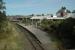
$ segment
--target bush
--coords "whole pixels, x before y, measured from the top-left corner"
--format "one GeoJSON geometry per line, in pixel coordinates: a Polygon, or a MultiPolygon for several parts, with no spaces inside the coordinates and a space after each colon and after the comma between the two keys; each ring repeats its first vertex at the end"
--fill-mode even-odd
{"type": "Polygon", "coordinates": [[[75,19],[71,18],[66,19],[63,23],[61,23],[57,29],[57,35],[59,36],[56,36],[60,38],[57,38],[61,41],[62,41],[64,48],[68,49],[71,48],[71,49],[75,48],[75,42],[74,44],[75,40],[75,31],[74,33],[75,29],[74,30],[75,23],[75,19]]]}
{"type": "Polygon", "coordinates": [[[75,48],[75,19],[73,18],[67,18],[69,19],[61,20],[43,20],[42,23],[41,27],[42,27],[46,30],[44,31],[48,31],[52,38],[52,39],[56,39],[54,40],[63,44],[61,46],[67,49],[68,49],[72,48],[71,49],[75,48]]]}

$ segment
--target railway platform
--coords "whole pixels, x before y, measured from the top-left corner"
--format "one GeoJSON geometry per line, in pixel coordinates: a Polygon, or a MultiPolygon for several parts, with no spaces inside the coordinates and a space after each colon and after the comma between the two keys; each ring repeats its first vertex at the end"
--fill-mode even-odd
{"type": "Polygon", "coordinates": [[[42,45],[45,49],[46,50],[58,50],[55,45],[51,40],[49,35],[47,35],[49,34],[45,32],[31,25],[25,26],[25,24],[24,24],[20,23],[22,24],[18,24],[23,27],[29,31],[36,36],[39,41],[40,41],[42,45]]]}

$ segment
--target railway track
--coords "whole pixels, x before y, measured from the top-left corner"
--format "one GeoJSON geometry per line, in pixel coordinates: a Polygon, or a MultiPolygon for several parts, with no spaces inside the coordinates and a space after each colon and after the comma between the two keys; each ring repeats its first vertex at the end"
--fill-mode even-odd
{"type": "Polygon", "coordinates": [[[35,36],[36,35],[34,35],[26,29],[21,26],[17,24],[17,26],[21,31],[21,33],[22,31],[30,43],[31,45],[34,49],[35,50],[45,50],[41,43],[35,36]]]}

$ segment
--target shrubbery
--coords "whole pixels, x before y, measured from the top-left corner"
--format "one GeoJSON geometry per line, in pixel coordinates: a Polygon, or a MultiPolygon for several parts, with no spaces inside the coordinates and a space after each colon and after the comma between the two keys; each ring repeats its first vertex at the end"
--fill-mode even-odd
{"type": "Polygon", "coordinates": [[[56,36],[60,38],[58,38],[63,44],[64,48],[68,48],[67,49],[71,48],[75,48],[75,27],[74,29],[75,25],[75,19],[71,18],[67,18],[69,19],[64,20],[64,22],[60,24],[58,28],[57,29],[57,33],[55,33],[59,36],[56,36]]]}
{"type": "Polygon", "coordinates": [[[7,22],[6,15],[1,12],[0,13],[0,32],[5,32],[3,31],[4,27],[8,26],[7,25],[7,22]]]}
{"type": "Polygon", "coordinates": [[[75,42],[74,44],[75,40],[75,19],[71,18],[67,18],[69,19],[61,20],[43,20],[42,23],[41,27],[42,27],[47,30],[44,31],[46,31],[56,40],[62,43],[62,46],[67,49],[71,48],[75,48],[75,42]]]}

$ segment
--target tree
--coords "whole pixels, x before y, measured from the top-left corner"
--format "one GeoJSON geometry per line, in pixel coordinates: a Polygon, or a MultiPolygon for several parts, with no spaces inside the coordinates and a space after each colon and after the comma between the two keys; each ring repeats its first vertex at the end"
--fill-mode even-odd
{"type": "Polygon", "coordinates": [[[0,0],[0,10],[1,12],[5,10],[6,9],[5,4],[3,1],[4,0],[0,0]]]}
{"type": "Polygon", "coordinates": [[[75,10],[73,10],[72,13],[75,13],[75,10]]]}
{"type": "Polygon", "coordinates": [[[62,6],[61,10],[62,9],[64,9],[65,11],[66,7],[62,6]]]}
{"type": "Polygon", "coordinates": [[[3,28],[6,27],[7,23],[6,25],[7,22],[5,21],[7,20],[6,15],[5,9],[6,9],[4,4],[6,4],[2,1],[4,0],[0,0],[0,32],[4,32],[1,30],[5,29],[3,28]]]}
{"type": "Polygon", "coordinates": [[[74,42],[75,38],[75,28],[74,30],[75,23],[75,19],[71,18],[66,19],[63,23],[61,23],[57,29],[57,33],[56,33],[58,38],[62,43],[64,48],[68,49],[72,49],[75,48],[75,40],[74,42]]]}
{"type": "Polygon", "coordinates": [[[4,4],[6,4],[2,1],[4,0],[0,0],[0,20],[4,17],[5,19],[6,14],[5,10],[6,8],[4,4]]]}
{"type": "Polygon", "coordinates": [[[69,10],[67,10],[67,13],[71,13],[71,11],[69,10]]]}
{"type": "Polygon", "coordinates": [[[53,14],[51,14],[51,17],[53,17],[53,14]]]}
{"type": "Polygon", "coordinates": [[[44,16],[44,14],[41,15],[44,16]]]}
{"type": "Polygon", "coordinates": [[[32,16],[34,16],[34,14],[29,15],[32,16]]]}

